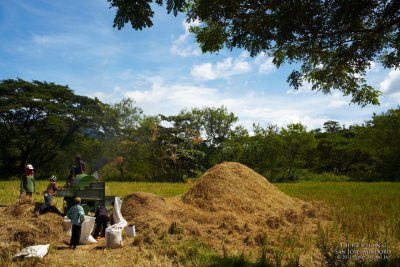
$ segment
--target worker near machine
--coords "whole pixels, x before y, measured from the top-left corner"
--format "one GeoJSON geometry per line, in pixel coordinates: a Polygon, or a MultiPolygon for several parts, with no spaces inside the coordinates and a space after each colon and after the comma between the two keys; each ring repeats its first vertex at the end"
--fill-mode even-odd
{"type": "Polygon", "coordinates": [[[81,205],[81,198],[77,196],[74,200],[75,205],[70,208],[67,213],[67,218],[71,219],[72,229],[72,233],[70,241],[70,245],[74,250],[78,244],[79,244],[81,232],[82,224],[85,219],[84,216],[84,211],[81,205]]]}
{"type": "Polygon", "coordinates": [[[109,220],[108,213],[107,215],[107,210],[104,205],[100,205],[102,206],[99,206],[95,213],[95,218],[96,216],[95,222],[95,226],[93,234],[93,237],[96,239],[104,238],[105,236],[105,230],[107,227],[107,223],[109,220]],[[100,234],[101,231],[101,236],[100,234]]]}
{"type": "Polygon", "coordinates": [[[39,211],[40,213],[44,213],[48,211],[51,208],[52,204],[52,200],[54,195],[58,189],[57,182],[57,177],[54,175],[52,175],[50,179],[49,178],[50,182],[47,187],[47,188],[44,192],[44,203],[41,207],[39,211]]]}
{"type": "Polygon", "coordinates": [[[80,174],[85,173],[86,169],[85,162],[82,160],[80,155],[76,155],[75,161],[76,159],[76,164],[77,164],[75,168],[75,175],[76,175],[80,174]]]}
{"type": "Polygon", "coordinates": [[[108,214],[110,225],[113,225],[114,223],[114,215],[113,217],[114,211],[114,199],[111,203],[112,208],[108,213],[108,214]]]}
{"type": "Polygon", "coordinates": [[[86,166],[84,161],[82,160],[80,155],[76,155],[75,159],[76,163],[76,166],[72,166],[71,170],[70,171],[70,176],[68,184],[71,185],[73,185],[74,180],[77,174],[78,175],[86,172],[86,166]]]}
{"type": "Polygon", "coordinates": [[[31,164],[27,164],[25,167],[25,171],[21,178],[20,189],[20,198],[27,196],[31,198],[32,198],[32,195],[35,191],[35,185],[34,168],[31,164]]]}

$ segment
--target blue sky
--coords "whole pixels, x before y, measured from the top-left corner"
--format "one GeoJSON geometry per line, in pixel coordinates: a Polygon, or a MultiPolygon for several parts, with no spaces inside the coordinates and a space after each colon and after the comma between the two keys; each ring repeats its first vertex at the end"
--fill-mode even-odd
{"type": "Polygon", "coordinates": [[[20,78],[28,81],[35,80],[45,81],[69,86],[76,94],[97,97],[103,102],[112,104],[120,101],[125,97],[132,97],[146,115],[175,115],[185,108],[200,107],[219,107],[223,105],[239,117],[239,123],[250,129],[254,122],[264,126],[270,123],[282,126],[292,123],[301,122],[311,129],[321,127],[326,120],[335,120],[344,125],[359,124],[371,118],[373,113],[380,113],[400,105],[400,70],[385,69],[375,62],[366,75],[369,83],[383,92],[380,106],[369,106],[362,108],[353,104],[349,106],[350,98],[342,96],[340,91],[327,95],[311,91],[308,84],[298,91],[292,90],[286,82],[287,75],[297,66],[289,65],[276,69],[265,54],[252,58],[245,51],[237,50],[232,51],[224,50],[216,54],[202,54],[189,31],[184,16],[175,17],[167,14],[165,8],[157,8],[153,22],[155,26],[136,32],[128,25],[120,31],[112,27],[115,9],[109,9],[109,3],[105,0],[65,1],[43,0],[28,1],[24,0],[9,0],[0,2],[0,80],[20,78]]]}

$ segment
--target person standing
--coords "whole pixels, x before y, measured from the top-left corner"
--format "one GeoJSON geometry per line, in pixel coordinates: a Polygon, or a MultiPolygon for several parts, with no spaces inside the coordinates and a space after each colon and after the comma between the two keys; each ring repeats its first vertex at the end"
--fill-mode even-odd
{"type": "Polygon", "coordinates": [[[75,159],[76,161],[75,173],[73,174],[77,175],[80,174],[85,173],[86,169],[86,166],[84,161],[82,160],[80,155],[77,155],[75,159]]]}
{"type": "Polygon", "coordinates": [[[72,166],[71,170],[70,171],[70,175],[68,183],[68,185],[74,185],[74,181],[77,174],[78,175],[86,172],[86,166],[84,161],[82,160],[80,155],[76,155],[75,160],[76,162],[76,166],[72,166]]]}
{"type": "Polygon", "coordinates": [[[52,205],[52,200],[54,195],[58,189],[57,182],[57,177],[54,175],[52,175],[50,179],[50,182],[46,189],[44,193],[44,203],[41,207],[39,211],[41,212],[39,213],[43,213],[49,210],[52,205]]]}
{"type": "Polygon", "coordinates": [[[101,205],[96,211],[95,216],[96,217],[95,222],[95,228],[93,232],[93,236],[95,239],[104,238],[105,236],[105,230],[107,227],[107,223],[109,219],[107,213],[107,209],[103,206],[105,205],[101,205]],[[101,235],[100,233],[101,231],[101,235]]]}
{"type": "Polygon", "coordinates": [[[27,164],[25,167],[25,171],[23,175],[22,176],[20,186],[20,198],[27,196],[31,198],[32,198],[32,195],[35,191],[35,185],[34,168],[31,164],[27,164]]]}
{"type": "Polygon", "coordinates": [[[67,213],[67,218],[71,219],[72,227],[72,233],[70,241],[70,245],[74,250],[78,244],[79,244],[81,232],[82,224],[85,219],[84,216],[84,211],[81,205],[81,198],[77,196],[74,200],[75,205],[70,208],[67,213]]]}

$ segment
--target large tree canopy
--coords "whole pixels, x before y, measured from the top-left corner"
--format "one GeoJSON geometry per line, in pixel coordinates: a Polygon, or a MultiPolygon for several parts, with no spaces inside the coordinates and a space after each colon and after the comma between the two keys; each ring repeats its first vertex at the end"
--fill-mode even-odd
{"type": "MultiPolygon", "coordinates": [[[[9,174],[15,174],[23,170],[24,164],[32,163],[35,167],[39,167],[53,160],[61,151],[65,151],[66,147],[75,141],[78,135],[98,135],[107,131],[102,121],[105,106],[99,100],[73,94],[72,90],[67,87],[51,83],[35,81],[29,82],[17,78],[17,80],[4,80],[0,82],[0,164],[1,172],[9,174]]],[[[107,127],[111,127],[110,123],[107,127]]]]}
{"type": "MultiPolygon", "coordinates": [[[[379,62],[388,68],[400,68],[400,1],[396,0],[381,1],[373,0],[334,0],[330,1],[288,0],[265,0],[261,1],[245,0],[241,1],[223,0],[165,0],[168,13],[186,12],[188,21],[197,20],[201,22],[200,26],[192,27],[192,31],[201,47],[203,52],[216,52],[225,46],[230,49],[237,48],[247,49],[253,57],[261,52],[273,56],[273,61],[278,67],[285,63],[300,63],[300,68],[292,71],[287,80],[296,90],[306,82],[312,84],[312,89],[326,94],[339,89],[343,94],[352,96],[352,102],[364,106],[368,104],[379,104],[378,98],[381,93],[366,83],[365,76],[366,72],[371,66],[371,62],[379,62]]],[[[130,22],[133,28],[137,30],[152,26],[151,18],[155,15],[151,8],[151,2],[162,6],[163,0],[130,1],[124,0],[108,0],[117,10],[113,25],[119,29],[130,22]]]]}

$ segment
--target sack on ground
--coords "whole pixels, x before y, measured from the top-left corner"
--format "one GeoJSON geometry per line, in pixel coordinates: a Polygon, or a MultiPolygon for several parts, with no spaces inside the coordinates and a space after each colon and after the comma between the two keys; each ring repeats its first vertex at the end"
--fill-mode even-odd
{"type": "Polygon", "coordinates": [[[106,248],[113,248],[120,247],[123,245],[122,238],[122,227],[115,227],[111,226],[106,229],[105,236],[106,236],[105,245],[106,248]]]}
{"type": "Polygon", "coordinates": [[[81,245],[82,244],[90,244],[98,242],[93,238],[93,237],[91,234],[94,227],[95,221],[95,217],[87,216],[85,216],[85,219],[83,223],[82,224],[80,240],[81,245]]]}
{"type": "Polygon", "coordinates": [[[132,237],[136,236],[136,234],[135,225],[129,225],[126,229],[126,234],[128,237],[132,237]]]}
{"type": "Polygon", "coordinates": [[[30,246],[25,248],[20,252],[15,255],[14,254],[14,258],[36,257],[43,258],[48,252],[50,244],[46,244],[48,245],[40,245],[30,246]]]}

